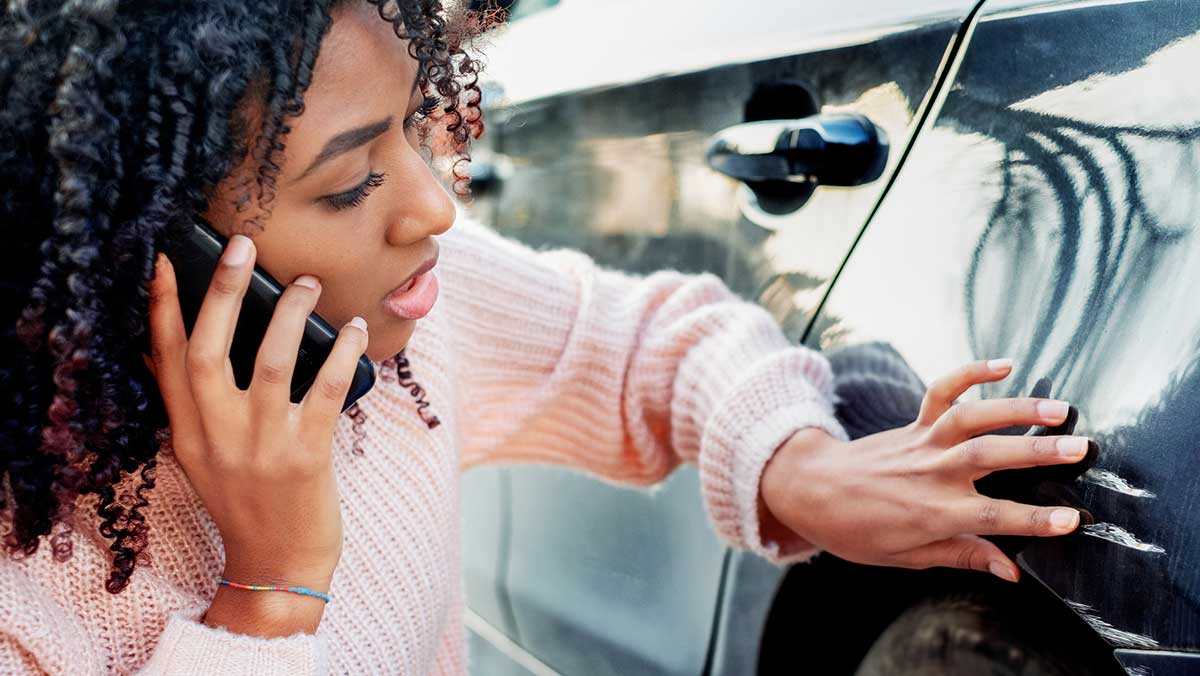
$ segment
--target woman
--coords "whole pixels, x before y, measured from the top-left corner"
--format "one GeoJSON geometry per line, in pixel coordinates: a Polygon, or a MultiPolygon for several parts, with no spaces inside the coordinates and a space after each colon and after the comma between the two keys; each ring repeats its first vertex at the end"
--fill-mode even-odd
{"type": "Polygon", "coordinates": [[[1014,562],[978,534],[1058,535],[1077,527],[1078,513],[983,498],[970,482],[994,469],[1078,461],[1088,446],[1084,438],[1034,439],[985,435],[1010,424],[1058,424],[1067,404],[1031,398],[954,403],[971,385],[1005,378],[1010,360],[971,363],[931,386],[914,424],[850,442],[833,416],[830,365],[819,353],[789,344],[765,310],[737,298],[713,276],[664,271],[641,278],[601,269],[576,251],[533,251],[464,220],[430,169],[424,150],[447,149],[461,177],[469,139],[480,132],[475,60],[463,50],[482,18],[424,1],[15,0],[4,15],[0,53],[0,225],[4,230],[2,362],[6,546],[0,610],[0,673],[465,673],[458,512],[458,472],[484,462],[561,462],[626,486],[656,484],[683,461],[699,464],[706,513],[722,538],[781,564],[805,560],[821,549],[854,561],[905,567],[956,566],[1017,580],[1014,562]],[[230,240],[190,337],[183,328],[170,256],[174,241],[200,216],[230,240]],[[288,284],[258,355],[249,389],[237,388],[227,358],[235,318],[255,262],[288,284]],[[335,348],[302,403],[291,404],[287,392],[303,321],[314,310],[340,329],[335,348]],[[355,363],[362,353],[375,363],[381,381],[344,416],[338,415],[355,363]],[[153,360],[136,347],[149,329],[153,360]],[[153,424],[160,404],[170,425],[153,424]]]}

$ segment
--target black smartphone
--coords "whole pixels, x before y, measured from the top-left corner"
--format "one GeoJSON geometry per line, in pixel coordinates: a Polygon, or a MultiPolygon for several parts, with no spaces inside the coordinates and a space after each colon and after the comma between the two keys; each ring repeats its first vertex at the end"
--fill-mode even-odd
{"type": "MultiPolygon", "coordinates": [[[[173,252],[167,253],[175,272],[181,310],[187,334],[191,335],[202,303],[227,242],[224,237],[201,219],[196,219],[190,233],[173,252]]],[[[256,264],[240,309],[229,355],[237,385],[244,390],[250,384],[258,351],[272,317],[274,309],[285,287],[256,264]]],[[[292,378],[290,401],[299,403],[313,383],[321,366],[332,351],[338,332],[314,311],[307,318],[292,378]]],[[[363,354],[359,359],[346,399],[342,406],[343,412],[373,387],[376,378],[373,364],[363,354]]],[[[147,326],[142,352],[149,355],[149,334],[147,326]]]]}

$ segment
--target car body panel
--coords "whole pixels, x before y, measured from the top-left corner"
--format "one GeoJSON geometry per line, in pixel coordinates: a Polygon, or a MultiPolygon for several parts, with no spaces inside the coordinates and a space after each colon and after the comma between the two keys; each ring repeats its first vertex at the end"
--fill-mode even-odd
{"type": "Polygon", "coordinates": [[[1184,653],[1171,651],[1151,650],[1129,650],[1124,649],[1115,651],[1117,657],[1130,676],[1193,676],[1200,672],[1200,653],[1184,653]]]}
{"type": "Polygon", "coordinates": [[[1194,465],[1200,437],[1200,351],[1200,311],[1194,291],[1200,272],[1200,87],[1190,86],[1200,57],[1200,13],[1192,0],[1077,2],[985,2],[955,77],[836,282],[808,343],[826,349],[878,339],[894,346],[926,383],[973,358],[1015,357],[1015,373],[1001,382],[976,387],[966,398],[1026,395],[1039,377],[1050,377],[1053,396],[1071,401],[1082,413],[1076,432],[1094,437],[1103,448],[1098,464],[1073,487],[1097,522],[1067,537],[1035,540],[1018,560],[1115,648],[1200,651],[1200,481],[1194,465]]]}
{"type": "MultiPolygon", "coordinates": [[[[715,25],[660,35],[611,31],[597,20],[582,32],[569,11],[588,2],[568,0],[532,15],[493,39],[484,101],[488,132],[474,154],[480,164],[504,161],[512,168],[495,191],[479,195],[471,211],[498,230],[539,247],[563,245],[582,249],[602,264],[640,273],[667,267],[719,275],[735,291],[768,307],[792,340],[801,339],[831,279],[878,201],[920,119],[973,0],[910,2],[853,0],[807,16],[789,2],[723,3],[721,11],[708,13],[679,0],[638,7],[656,17],[669,8],[715,25]],[[821,112],[862,112],[886,132],[893,150],[882,178],[855,188],[820,188],[802,209],[786,215],[765,214],[741,186],[704,165],[705,146],[714,132],[742,122],[745,104],[759,84],[797,81],[810,91],[821,112]],[[581,46],[568,52],[580,78],[547,74],[557,49],[543,49],[568,35],[581,46]],[[595,49],[610,54],[618,47],[651,70],[632,72],[620,58],[589,63],[595,49]],[[772,43],[761,52],[744,51],[756,32],[791,36],[788,45],[772,43]],[[716,62],[686,61],[679,40],[696,40],[691,56],[716,62]],[[725,21],[731,6],[756,19],[750,23],[725,21]],[[514,40],[531,49],[520,59],[510,53],[514,40]],[[516,81],[531,76],[542,89],[516,81]]],[[[480,468],[468,473],[466,534],[466,555],[481,557],[468,571],[468,604],[479,616],[537,659],[562,674],[656,674],[749,673],[763,619],[739,621],[738,609],[765,608],[781,568],[731,560],[704,514],[696,468],[688,464],[649,491],[618,486],[569,469],[546,466],[480,468]],[[709,645],[718,621],[724,638],[719,646],[709,645]]],[[[618,13],[629,11],[630,2],[592,3],[618,13]]]]}
{"type": "Polygon", "coordinates": [[[947,21],[959,21],[976,4],[971,0],[849,0],[806,7],[791,0],[763,0],[701,3],[671,0],[649,3],[632,0],[567,0],[507,26],[485,48],[488,78],[503,89],[506,106],[604,88],[625,87],[645,81],[728,66],[878,41],[885,36],[947,21]]]}
{"type": "Polygon", "coordinates": [[[508,528],[511,521],[509,496],[511,487],[507,470],[501,467],[479,467],[465,473],[462,478],[462,503],[464,528],[463,547],[464,587],[471,610],[494,627],[511,634],[513,623],[506,593],[499,582],[504,576],[504,567],[507,562],[508,528]]]}
{"type": "MultiPolygon", "coordinates": [[[[603,264],[643,272],[665,267],[717,273],[739,294],[761,301],[796,337],[806,327],[827,286],[893,173],[967,8],[946,19],[940,11],[927,23],[914,19],[886,28],[869,21],[872,31],[844,29],[846,40],[873,39],[759,62],[729,64],[705,70],[510,104],[490,86],[489,137],[477,155],[486,164],[497,153],[513,171],[497,195],[482,195],[474,211],[502,231],[540,245],[567,245],[586,251],[603,264]],[[760,209],[746,187],[710,170],[703,159],[712,134],[743,121],[743,108],[759,83],[795,81],[808,88],[822,112],[856,112],[864,114],[885,132],[893,149],[881,179],[857,188],[819,188],[803,209],[779,216],[760,209]]],[[[625,46],[652,64],[668,58],[646,44],[625,46]]],[[[552,18],[566,3],[513,26],[514,34],[496,40],[524,38],[515,30],[536,20],[552,18]]],[[[504,52],[497,43],[490,52],[499,60],[504,52]]],[[[491,74],[499,79],[499,65],[492,65],[491,74]]],[[[798,47],[806,44],[803,33],[796,40],[798,47]]]]}

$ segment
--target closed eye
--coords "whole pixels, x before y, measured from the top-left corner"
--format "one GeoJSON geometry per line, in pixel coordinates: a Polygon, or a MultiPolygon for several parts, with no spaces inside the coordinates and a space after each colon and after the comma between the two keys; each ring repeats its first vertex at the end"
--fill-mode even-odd
{"type": "MultiPolygon", "coordinates": [[[[383,184],[386,174],[370,172],[367,178],[357,186],[347,191],[319,198],[336,211],[359,206],[371,191],[383,184]]],[[[403,126],[406,130],[414,128],[436,111],[440,102],[439,98],[427,95],[423,97],[421,105],[410,115],[404,119],[403,126]]]]}
{"type": "Polygon", "coordinates": [[[367,178],[357,186],[348,191],[323,197],[320,199],[336,210],[358,207],[371,191],[383,184],[386,174],[370,172],[367,178]]]}

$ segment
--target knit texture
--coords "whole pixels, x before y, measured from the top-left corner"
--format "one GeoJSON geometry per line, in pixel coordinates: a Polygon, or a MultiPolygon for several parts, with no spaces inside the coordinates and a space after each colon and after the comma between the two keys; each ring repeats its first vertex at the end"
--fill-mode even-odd
{"type": "Polygon", "coordinates": [[[868,342],[848,346],[830,352],[826,355],[834,373],[835,413],[851,440],[907,425],[918,418],[927,387],[894,347],[884,342],[868,342]]]}
{"type": "MultiPolygon", "coordinates": [[[[419,323],[406,351],[414,378],[442,424],[430,430],[419,416],[413,395],[396,377],[393,361],[375,363],[378,382],[358,403],[365,414],[363,456],[352,453],[355,426],[348,415],[339,420],[332,449],[344,523],[344,550],[330,587],[331,599],[317,633],[267,639],[240,635],[199,622],[216,592],[224,561],[219,532],[167,446],[160,450],[156,489],[149,493],[150,561],[137,568],[123,593],[105,592],[109,541],[98,534],[94,495],[80,501],[73,525],[74,558],[56,563],[46,543],[30,559],[0,562],[0,674],[396,674],[461,676],[467,672],[461,559],[460,472],[487,463],[540,462],[569,466],[609,482],[634,487],[656,485],[684,461],[698,464],[704,510],[717,534],[731,545],[752,550],[778,565],[804,560],[816,553],[805,541],[765,542],[760,538],[757,499],[762,468],[780,444],[799,428],[815,426],[844,441],[846,433],[833,416],[833,382],[828,360],[810,349],[791,345],[766,310],[736,297],[716,276],[663,271],[640,277],[598,267],[579,251],[536,251],[462,218],[440,241],[441,299],[419,323]]],[[[127,492],[138,483],[131,475],[118,490],[127,492]]]]}

